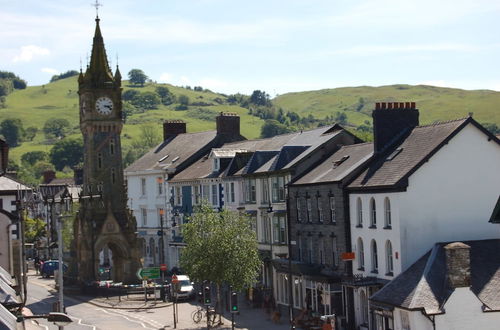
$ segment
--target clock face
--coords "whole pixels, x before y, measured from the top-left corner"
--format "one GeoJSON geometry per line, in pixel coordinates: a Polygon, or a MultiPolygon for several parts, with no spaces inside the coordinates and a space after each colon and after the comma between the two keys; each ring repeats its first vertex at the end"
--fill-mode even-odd
{"type": "Polygon", "coordinates": [[[111,99],[107,97],[101,97],[97,99],[96,104],[96,109],[99,114],[104,115],[110,115],[113,109],[113,103],[111,99]]]}

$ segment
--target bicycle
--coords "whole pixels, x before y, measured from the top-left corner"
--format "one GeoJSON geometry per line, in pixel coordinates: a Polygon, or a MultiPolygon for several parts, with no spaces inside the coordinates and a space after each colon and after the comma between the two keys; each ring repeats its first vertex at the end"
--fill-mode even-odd
{"type": "Polygon", "coordinates": [[[201,322],[201,321],[205,316],[208,320],[208,325],[212,327],[216,325],[216,317],[217,315],[214,308],[213,307],[209,307],[207,313],[207,310],[201,306],[197,306],[197,310],[193,311],[191,316],[194,322],[197,323],[201,322]]]}

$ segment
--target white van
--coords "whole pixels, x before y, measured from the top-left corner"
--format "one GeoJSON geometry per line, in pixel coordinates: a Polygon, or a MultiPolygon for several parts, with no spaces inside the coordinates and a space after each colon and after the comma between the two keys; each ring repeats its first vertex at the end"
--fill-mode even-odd
{"type": "Polygon", "coordinates": [[[177,292],[176,291],[177,297],[177,299],[190,299],[194,298],[196,293],[192,283],[187,275],[177,275],[177,279],[179,284],[179,288],[177,292]]]}

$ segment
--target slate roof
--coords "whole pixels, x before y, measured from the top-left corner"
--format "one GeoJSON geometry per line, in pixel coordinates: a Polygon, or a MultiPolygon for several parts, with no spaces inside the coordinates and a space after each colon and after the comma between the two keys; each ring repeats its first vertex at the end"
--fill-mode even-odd
{"type": "Polygon", "coordinates": [[[9,176],[1,176],[0,179],[0,191],[6,191],[11,192],[19,190],[32,190],[31,188],[27,186],[20,182],[8,177],[9,176]]]}
{"type": "Polygon", "coordinates": [[[374,157],[367,169],[358,176],[349,186],[350,190],[391,187],[405,188],[407,185],[407,178],[414,172],[467,124],[472,123],[498,141],[491,133],[489,133],[470,117],[466,118],[424,126],[417,126],[410,131],[392,146],[382,153],[374,157]]]}
{"type": "MultiPolygon", "coordinates": [[[[444,247],[449,243],[437,243],[433,248],[404,272],[399,275],[380,290],[370,297],[371,301],[410,310],[420,310],[424,309],[427,314],[445,313],[445,302],[453,292],[453,288],[448,285],[446,265],[446,257],[444,247]]],[[[500,311],[500,239],[488,240],[466,241],[464,243],[470,246],[471,273],[471,290],[485,306],[485,310],[492,311],[500,311]]]]}
{"type": "Polygon", "coordinates": [[[126,168],[125,172],[129,172],[151,170],[166,170],[170,168],[176,168],[181,163],[188,159],[205,146],[212,142],[216,137],[216,131],[205,131],[207,132],[188,133],[180,134],[172,137],[166,140],[137,160],[132,164],[126,168]]]}
{"type": "Polygon", "coordinates": [[[297,185],[332,182],[338,182],[342,180],[360,166],[367,162],[373,156],[373,143],[362,143],[358,144],[343,146],[333,154],[299,179],[292,184],[297,185]]]}

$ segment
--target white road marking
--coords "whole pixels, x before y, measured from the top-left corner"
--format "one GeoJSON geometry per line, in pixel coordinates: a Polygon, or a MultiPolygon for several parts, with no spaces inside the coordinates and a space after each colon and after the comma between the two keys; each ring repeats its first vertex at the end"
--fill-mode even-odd
{"type": "Polygon", "coordinates": [[[78,324],[83,325],[81,326],[86,326],[90,327],[94,330],[96,330],[96,327],[92,325],[88,324],[82,322],[82,319],[74,316],[68,313],[69,316],[74,319],[78,320],[78,324]]]}
{"type": "Polygon", "coordinates": [[[31,320],[31,323],[37,326],[46,329],[44,330],[49,330],[48,326],[41,324],[40,324],[35,320],[31,320]]]}
{"type": "MultiPolygon", "coordinates": [[[[150,328],[148,327],[142,322],[130,319],[128,316],[124,315],[116,310],[115,310],[112,312],[108,311],[104,309],[96,309],[102,311],[108,314],[119,316],[120,316],[131,322],[139,323],[143,328],[147,329],[156,330],[156,328],[150,328]]],[[[151,322],[147,321],[143,321],[154,326],[156,326],[151,322]]],[[[154,323],[156,323],[155,321],[154,323]]]]}

